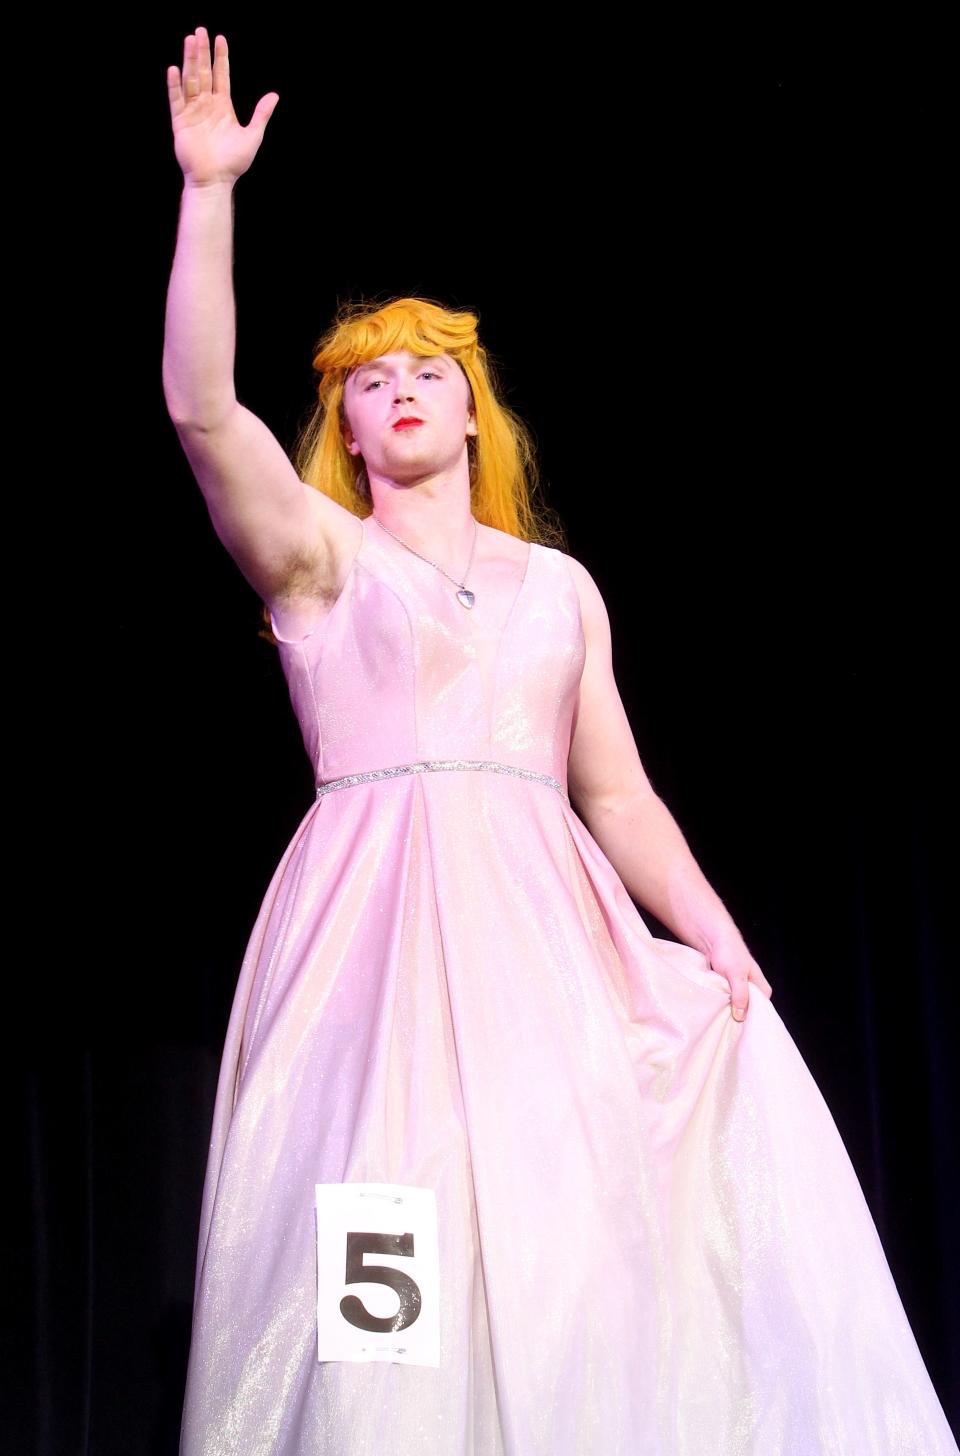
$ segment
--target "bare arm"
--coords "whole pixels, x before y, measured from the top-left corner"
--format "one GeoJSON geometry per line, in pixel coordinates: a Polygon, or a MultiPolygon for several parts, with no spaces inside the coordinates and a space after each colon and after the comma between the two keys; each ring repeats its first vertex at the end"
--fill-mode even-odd
{"type": "Polygon", "coordinates": [[[163,361],[163,385],[167,406],[183,448],[206,501],[217,534],[255,590],[267,602],[302,596],[334,595],[344,562],[355,552],[360,530],[356,517],[300,480],[285,452],[266,425],[237,400],[234,387],[235,317],[232,277],[234,187],[239,176],[251,165],[278,97],[273,92],[261,98],[247,127],[239,126],[230,98],[227,40],[217,35],[212,67],[206,30],[185,38],[183,72],[168,67],[167,80],[176,153],[184,175],[176,249],[168,291],[163,361]]]}
{"type": "Polygon", "coordinates": [[[602,596],[585,567],[568,557],[579,595],[587,650],[568,763],[569,788],[589,829],[633,899],[647,908],[684,943],[702,951],[714,969],[729,977],[734,1007],[746,1009],[748,1001],[747,981],[754,981],[768,997],[773,990],[745,945],[732,917],[704,876],[669,809],[653,789],[644,768],[614,679],[609,619],[602,596]]]}

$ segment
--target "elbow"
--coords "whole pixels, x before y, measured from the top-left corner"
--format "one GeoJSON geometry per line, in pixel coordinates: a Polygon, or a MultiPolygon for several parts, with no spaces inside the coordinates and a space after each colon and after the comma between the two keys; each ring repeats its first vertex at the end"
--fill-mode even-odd
{"type": "Polygon", "coordinates": [[[237,403],[234,397],[189,401],[174,388],[170,388],[164,380],[164,396],[168,414],[178,434],[181,438],[210,435],[226,421],[237,403]]]}
{"type": "Polygon", "coordinates": [[[644,813],[653,804],[659,802],[659,797],[648,783],[637,786],[625,786],[578,798],[587,825],[608,823],[619,819],[644,813]]]}
{"type": "Polygon", "coordinates": [[[198,391],[187,388],[178,380],[165,354],[162,371],[162,385],[167,412],[178,434],[206,434],[216,429],[229,415],[237,402],[233,387],[227,386],[212,390],[198,391]]]}
{"type": "MultiPolygon", "coordinates": [[[[168,415],[178,432],[188,429],[195,424],[196,417],[201,413],[195,407],[191,409],[191,402],[186,391],[178,384],[172,372],[168,368],[165,355],[162,373],[162,384],[165,403],[168,415]]],[[[194,407],[197,401],[193,401],[194,407]]]]}

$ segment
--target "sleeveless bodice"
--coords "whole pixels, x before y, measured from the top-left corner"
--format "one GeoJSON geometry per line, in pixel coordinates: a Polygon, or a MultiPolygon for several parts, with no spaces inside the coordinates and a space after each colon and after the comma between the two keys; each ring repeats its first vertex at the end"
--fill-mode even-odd
{"type": "Polygon", "coordinates": [[[318,785],[348,775],[423,760],[490,760],[553,777],[565,789],[572,724],[585,652],[578,593],[563,553],[532,542],[522,578],[505,588],[486,588],[470,611],[458,603],[455,586],[443,574],[368,521],[362,522],[362,540],[341,593],[328,616],[299,641],[283,640],[273,623],[292,702],[318,785]]]}

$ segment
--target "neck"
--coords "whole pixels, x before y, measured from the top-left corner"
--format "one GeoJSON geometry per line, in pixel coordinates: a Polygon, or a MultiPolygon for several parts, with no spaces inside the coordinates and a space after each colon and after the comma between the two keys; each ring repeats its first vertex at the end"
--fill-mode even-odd
{"type": "Polygon", "coordinates": [[[450,490],[441,495],[420,494],[416,491],[391,489],[377,491],[374,487],[373,500],[373,514],[376,520],[410,547],[451,570],[464,568],[473,547],[478,524],[472,514],[469,491],[450,490]]]}

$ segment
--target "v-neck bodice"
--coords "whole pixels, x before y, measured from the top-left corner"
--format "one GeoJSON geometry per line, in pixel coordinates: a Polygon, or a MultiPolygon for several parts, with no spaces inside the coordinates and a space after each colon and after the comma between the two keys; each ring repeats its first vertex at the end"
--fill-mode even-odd
{"type": "Polygon", "coordinates": [[[280,640],[279,647],[293,705],[318,782],[410,761],[432,759],[489,759],[552,776],[565,787],[573,716],[585,653],[577,590],[562,552],[531,542],[521,578],[477,590],[476,606],[466,610],[457,599],[455,586],[444,574],[368,521],[363,521],[362,540],[339,598],[322,622],[299,641],[280,640]]]}

